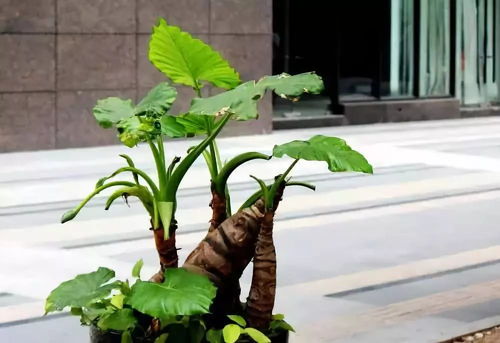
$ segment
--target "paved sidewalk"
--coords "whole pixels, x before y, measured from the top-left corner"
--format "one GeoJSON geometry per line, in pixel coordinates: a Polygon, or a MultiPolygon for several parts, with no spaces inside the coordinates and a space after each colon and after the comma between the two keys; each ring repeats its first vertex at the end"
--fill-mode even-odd
{"type": "MultiPolygon", "coordinates": [[[[279,284],[276,312],[284,312],[298,330],[291,342],[432,342],[480,328],[500,323],[500,236],[498,232],[500,188],[500,118],[472,119],[279,131],[271,135],[223,138],[218,141],[226,159],[248,149],[270,153],[274,144],[321,134],[341,137],[366,156],[376,169],[373,176],[343,173],[331,175],[322,163],[299,163],[294,174],[297,178],[317,184],[316,193],[301,189],[289,189],[277,216],[276,233],[279,284]]],[[[156,261],[146,217],[138,203],[119,204],[103,212],[104,196],[99,196],[74,220],[64,225],[58,223],[61,214],[92,190],[97,179],[125,164],[118,154],[128,153],[141,169],[154,170],[147,147],[129,149],[122,146],[2,154],[0,161],[0,341],[25,342],[36,337],[38,342],[63,342],[76,332],[71,342],[88,342],[86,329],[78,327],[78,320],[64,315],[41,318],[44,297],[59,282],[102,265],[115,269],[119,277],[127,277],[134,262],[141,257],[146,261],[144,275],[156,270],[156,261]]],[[[179,208],[181,258],[186,256],[203,236],[210,213],[206,169],[200,159],[181,186],[179,208]]],[[[257,187],[249,174],[270,178],[284,170],[291,161],[284,158],[250,163],[230,179],[235,207],[257,187]]],[[[194,141],[175,141],[166,144],[168,156],[182,155],[194,141]]],[[[243,277],[245,294],[250,279],[248,273],[243,277]]]]}

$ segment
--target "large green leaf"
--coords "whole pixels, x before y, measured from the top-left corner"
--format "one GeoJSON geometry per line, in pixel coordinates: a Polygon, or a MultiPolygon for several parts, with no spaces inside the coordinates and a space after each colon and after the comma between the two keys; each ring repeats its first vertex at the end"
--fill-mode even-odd
{"type": "Polygon", "coordinates": [[[327,162],[329,170],[333,172],[339,172],[350,171],[368,173],[373,173],[373,169],[364,156],[354,150],[343,140],[339,138],[317,135],[306,141],[295,140],[281,145],[276,145],[273,150],[273,156],[280,157],[287,155],[295,159],[300,159],[316,161],[323,161],[327,162]]]}
{"type": "Polygon", "coordinates": [[[138,281],[132,287],[130,295],[126,301],[130,306],[139,311],[157,318],[163,318],[178,315],[189,315],[204,314],[209,312],[209,308],[216,293],[216,287],[204,276],[192,273],[182,268],[176,268],[174,269],[167,269],[165,273],[165,281],[162,283],[158,283],[143,281],[138,281]]]}
{"type": "Polygon", "coordinates": [[[172,105],[176,98],[177,92],[175,88],[171,86],[166,82],[162,82],[149,91],[147,95],[137,104],[134,111],[136,115],[148,115],[152,116],[159,117],[168,111],[172,105]]]}
{"type": "Polygon", "coordinates": [[[122,331],[127,330],[133,328],[137,324],[137,320],[134,315],[133,310],[129,308],[123,308],[125,309],[120,309],[107,315],[102,316],[99,320],[97,324],[100,329],[105,330],[113,330],[122,331]]]}
{"type": "Polygon", "coordinates": [[[225,107],[229,107],[231,111],[235,114],[234,118],[238,120],[243,120],[254,119],[258,117],[258,110],[257,103],[264,95],[267,90],[274,91],[277,95],[295,101],[304,93],[319,94],[323,89],[323,83],[321,78],[315,73],[304,73],[292,76],[287,74],[283,74],[272,76],[266,76],[257,82],[251,81],[245,83],[229,91],[207,98],[197,98],[193,99],[189,112],[199,114],[212,115],[225,107]]]}
{"type": "Polygon", "coordinates": [[[63,310],[66,307],[82,307],[86,306],[93,301],[105,298],[110,294],[111,290],[119,288],[119,282],[105,284],[115,276],[115,272],[107,268],[100,267],[97,271],[86,274],[81,274],[72,279],[62,283],[52,291],[46,300],[45,309],[46,313],[63,310]]]}
{"type": "Polygon", "coordinates": [[[203,81],[207,81],[220,88],[229,89],[233,88],[241,82],[238,74],[221,55],[199,39],[193,38],[189,33],[182,31],[177,27],[168,25],[164,19],[160,19],[157,25],[153,29],[153,33],[149,45],[149,58],[153,65],[168,77],[175,83],[186,85],[195,88],[201,88],[203,81]]]}
{"type": "Polygon", "coordinates": [[[109,97],[104,99],[98,100],[96,105],[93,109],[93,113],[95,118],[100,126],[104,128],[110,128],[121,120],[129,117],[134,114],[134,107],[131,99],[126,100],[116,97],[109,97]]]}

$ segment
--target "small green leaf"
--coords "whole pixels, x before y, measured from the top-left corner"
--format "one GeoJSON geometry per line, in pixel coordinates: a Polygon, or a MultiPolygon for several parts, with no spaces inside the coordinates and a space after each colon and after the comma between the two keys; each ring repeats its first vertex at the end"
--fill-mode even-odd
{"type": "Polygon", "coordinates": [[[130,331],[124,331],[121,336],[121,343],[133,343],[132,335],[131,335],[130,331]]]}
{"type": "Polygon", "coordinates": [[[159,117],[166,113],[168,111],[175,100],[177,95],[177,92],[175,88],[171,86],[166,82],[162,82],[149,91],[147,95],[138,103],[134,110],[134,115],[145,115],[159,117]]]}
{"type": "Polygon", "coordinates": [[[270,329],[274,331],[282,330],[287,331],[295,332],[294,328],[290,325],[290,324],[283,320],[280,320],[276,321],[272,321],[270,325],[270,329]]]}
{"type": "Polygon", "coordinates": [[[162,334],[158,337],[155,339],[154,343],[165,343],[167,342],[168,334],[169,333],[164,333],[162,334]]]}
{"type": "Polygon", "coordinates": [[[86,306],[93,301],[105,298],[110,294],[111,290],[119,288],[119,282],[114,282],[110,284],[104,284],[115,276],[115,272],[107,268],[100,267],[97,271],[86,274],[81,274],[72,279],[62,283],[50,293],[46,300],[45,309],[46,313],[63,310],[66,307],[82,307],[86,306]]]}
{"type": "Polygon", "coordinates": [[[224,327],[222,331],[224,340],[225,343],[233,343],[237,341],[240,336],[242,332],[242,331],[241,327],[235,324],[229,324],[224,327]]]}
{"type": "Polygon", "coordinates": [[[238,315],[227,315],[228,318],[242,327],[246,327],[247,324],[245,319],[242,317],[238,315]]]}
{"type": "Polygon", "coordinates": [[[211,283],[207,277],[189,272],[182,268],[175,268],[173,269],[167,269],[165,273],[165,281],[162,283],[157,283],[139,280],[132,286],[131,293],[125,302],[133,308],[141,312],[160,319],[167,317],[178,315],[188,315],[186,316],[209,313],[209,308],[216,293],[216,287],[211,283]]]}
{"type": "Polygon", "coordinates": [[[112,305],[119,309],[122,309],[123,307],[124,297],[126,297],[122,294],[115,294],[111,299],[110,301],[112,305]]]}
{"type": "Polygon", "coordinates": [[[258,330],[253,328],[247,328],[243,330],[243,332],[249,335],[255,342],[260,343],[270,343],[271,341],[268,337],[258,330]]]}
{"type": "Polygon", "coordinates": [[[325,161],[328,165],[328,169],[333,172],[339,172],[350,171],[368,173],[373,173],[373,169],[364,156],[354,150],[342,139],[335,137],[329,137],[321,135],[315,135],[307,141],[296,140],[280,145],[276,145],[273,150],[273,156],[280,157],[287,155],[295,159],[301,159],[315,161],[325,161]]]}
{"type": "Polygon", "coordinates": [[[140,119],[136,116],[132,116],[121,120],[116,124],[118,131],[118,136],[121,142],[125,145],[129,147],[135,147],[138,143],[146,141],[150,137],[155,134],[156,127],[154,118],[144,117],[140,119]]]}
{"type": "Polygon", "coordinates": [[[144,264],[143,259],[139,259],[135,264],[132,270],[132,276],[138,278],[140,278],[140,273],[144,264]]]}
{"type": "Polygon", "coordinates": [[[272,314],[272,319],[275,320],[284,320],[285,317],[284,314],[274,314],[273,316],[272,314]]]}
{"type": "Polygon", "coordinates": [[[149,45],[149,58],[153,65],[157,68],[174,82],[201,89],[202,81],[207,81],[218,87],[226,89],[231,89],[240,83],[239,75],[219,53],[215,51],[208,45],[198,39],[193,38],[189,33],[181,31],[178,27],[168,25],[164,19],[160,19],[157,25],[153,29],[153,33],[149,45]]]}
{"type": "Polygon", "coordinates": [[[224,343],[222,334],[222,330],[211,329],[207,331],[206,336],[206,340],[210,343],[224,343]]]}
{"type": "Polygon", "coordinates": [[[122,331],[127,330],[133,328],[137,324],[137,320],[133,314],[133,310],[128,308],[124,308],[116,311],[108,315],[101,317],[97,324],[101,330],[111,330],[122,331]]]}
{"type": "Polygon", "coordinates": [[[158,209],[159,213],[163,226],[164,229],[165,227],[164,234],[164,240],[168,239],[169,235],[169,229],[172,218],[174,209],[174,203],[172,202],[164,202],[160,201],[159,203],[158,201],[158,209]]]}
{"type": "Polygon", "coordinates": [[[110,128],[121,120],[132,116],[134,111],[132,100],[125,100],[115,97],[109,97],[104,99],[98,100],[96,105],[93,109],[93,113],[95,118],[100,126],[104,128],[110,128]]]}

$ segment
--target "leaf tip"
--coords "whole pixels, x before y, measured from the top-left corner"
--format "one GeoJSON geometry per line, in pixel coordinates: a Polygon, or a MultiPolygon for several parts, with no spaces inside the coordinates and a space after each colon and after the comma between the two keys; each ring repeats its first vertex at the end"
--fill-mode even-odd
{"type": "Polygon", "coordinates": [[[61,224],[63,224],[75,218],[78,212],[74,209],[71,209],[64,213],[61,218],[61,224]]]}

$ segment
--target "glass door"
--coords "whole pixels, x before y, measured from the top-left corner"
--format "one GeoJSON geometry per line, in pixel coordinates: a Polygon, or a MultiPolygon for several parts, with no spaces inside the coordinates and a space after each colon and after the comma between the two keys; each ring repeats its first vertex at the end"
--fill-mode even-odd
{"type": "Polygon", "coordinates": [[[500,0],[457,0],[457,59],[461,63],[457,63],[456,80],[457,95],[463,105],[478,105],[485,106],[499,101],[499,49],[498,45],[500,10],[500,0]]]}

